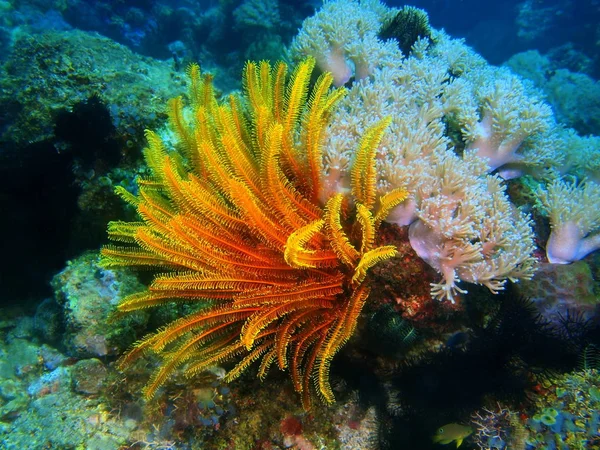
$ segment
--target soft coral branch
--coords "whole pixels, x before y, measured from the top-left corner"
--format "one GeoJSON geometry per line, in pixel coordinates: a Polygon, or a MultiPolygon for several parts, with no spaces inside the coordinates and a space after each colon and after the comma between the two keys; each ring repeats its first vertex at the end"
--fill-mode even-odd
{"type": "Polygon", "coordinates": [[[600,248],[600,192],[600,185],[593,182],[583,183],[568,182],[560,180],[556,180],[545,189],[540,189],[539,193],[541,202],[549,217],[552,230],[546,248],[548,260],[552,263],[561,264],[567,264],[581,259],[590,253],[600,248]]]}

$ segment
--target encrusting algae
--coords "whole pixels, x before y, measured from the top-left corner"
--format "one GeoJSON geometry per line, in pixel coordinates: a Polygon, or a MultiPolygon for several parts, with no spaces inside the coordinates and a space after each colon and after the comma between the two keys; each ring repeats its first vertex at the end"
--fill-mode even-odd
{"type": "Polygon", "coordinates": [[[222,362],[235,359],[238,363],[225,375],[225,381],[234,380],[254,362],[260,360],[258,375],[262,380],[273,362],[281,369],[288,369],[296,391],[302,394],[303,407],[310,408],[310,382],[326,404],[335,401],[328,379],[331,359],[353,334],[358,317],[369,295],[367,272],[373,265],[397,255],[395,246],[376,246],[378,227],[391,209],[406,199],[406,191],[397,188],[380,197],[376,195],[375,151],[390,120],[384,120],[367,130],[358,145],[351,175],[351,193],[332,195],[323,206],[319,202],[322,186],[322,137],[333,109],[346,90],[330,88],[334,78],[328,73],[321,75],[312,88],[308,87],[315,60],[305,59],[288,79],[286,64],[246,63],[242,94],[218,103],[209,74],[201,74],[198,65],[189,66],[190,100],[193,116],[186,120],[181,96],[169,102],[170,125],[178,141],[177,149],[167,149],[162,139],[152,131],[147,132],[148,146],[143,153],[153,176],[139,180],[139,192],[135,195],[119,188],[117,192],[139,212],[139,222],[110,222],[108,236],[119,244],[102,248],[103,266],[149,266],[163,269],[146,290],[125,298],[117,308],[123,313],[175,302],[196,302],[200,309],[169,324],[139,341],[119,362],[123,369],[147,351],[161,355],[162,363],[145,388],[145,396],[150,399],[169,376],[181,367],[188,378],[222,362]]]}

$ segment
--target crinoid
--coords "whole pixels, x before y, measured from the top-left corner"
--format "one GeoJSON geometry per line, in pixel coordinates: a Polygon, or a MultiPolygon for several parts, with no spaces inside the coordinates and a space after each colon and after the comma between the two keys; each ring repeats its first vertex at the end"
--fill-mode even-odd
{"type": "Polygon", "coordinates": [[[151,398],[174,370],[182,370],[190,377],[214,365],[233,359],[238,363],[226,374],[226,382],[234,379],[259,359],[258,375],[262,380],[272,363],[290,371],[295,389],[302,394],[304,408],[309,408],[311,379],[322,399],[329,404],[335,400],[328,379],[331,359],[351,336],[370,290],[365,280],[370,267],[397,254],[394,246],[376,246],[377,228],[390,209],[404,200],[407,192],[398,189],[376,198],[375,150],[387,125],[387,120],[367,130],[358,146],[351,176],[351,194],[336,194],[319,206],[322,180],[322,136],[332,109],[346,91],[331,89],[332,76],[324,73],[309,90],[309,82],[314,63],[312,59],[302,62],[288,79],[286,64],[246,63],[242,94],[218,103],[209,75],[203,75],[195,64],[189,68],[191,114],[185,115],[182,97],[169,102],[170,124],[179,144],[167,151],[164,141],[154,132],[148,131],[145,157],[152,176],[139,181],[139,191],[135,196],[121,188],[116,191],[137,209],[140,221],[109,223],[109,237],[120,244],[102,248],[103,266],[155,266],[163,269],[145,291],[126,297],[117,307],[122,313],[174,302],[197,302],[198,309],[143,338],[119,361],[123,369],[148,350],[162,356],[162,363],[145,388],[145,396],[151,398]]]}

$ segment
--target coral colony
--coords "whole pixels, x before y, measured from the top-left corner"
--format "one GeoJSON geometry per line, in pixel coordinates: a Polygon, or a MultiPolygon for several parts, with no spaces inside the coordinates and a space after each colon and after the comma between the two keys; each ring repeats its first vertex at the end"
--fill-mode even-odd
{"type": "MultiPolygon", "coordinates": [[[[600,241],[600,138],[590,135],[600,115],[580,112],[558,97],[560,80],[577,80],[578,90],[600,99],[600,90],[533,50],[513,57],[502,67],[492,66],[462,41],[430,26],[426,11],[410,6],[390,7],[378,0],[324,0],[311,17],[315,2],[262,0],[162,3],[150,12],[142,2],[100,2],[74,26],[63,21],[79,2],[55,1],[37,20],[58,22],[44,36],[2,33],[0,41],[15,39],[1,67],[0,102],[14,115],[1,134],[17,147],[46,139],[78,182],[59,180],[72,187],[80,215],[96,210],[101,239],[69,263],[51,282],[54,296],[38,306],[35,318],[1,320],[0,331],[0,448],[220,448],[250,450],[279,448],[420,449],[448,445],[470,449],[600,449],[600,338],[598,270],[600,241]],[[110,39],[75,29],[103,25],[110,19],[110,39]],[[173,39],[163,30],[182,22],[173,39]],[[134,51],[112,41],[118,33],[134,51]],[[50,417],[60,410],[60,433],[50,417]],[[78,146],[67,143],[76,127],[78,146]],[[8,102],[10,84],[20,87],[8,102]],[[67,105],[67,98],[81,100],[80,106],[67,105]],[[244,36],[238,47],[229,36],[244,36]],[[161,55],[143,56],[153,48],[161,55]],[[66,110],[54,115],[58,103],[66,110]]],[[[0,2],[0,33],[24,22],[18,2],[0,2]]],[[[539,2],[524,1],[518,19],[524,21],[539,2]]]]}
{"type": "Polygon", "coordinates": [[[148,289],[122,300],[118,311],[129,312],[175,301],[198,302],[200,309],[143,338],[121,361],[122,368],[147,351],[162,354],[163,362],[145,389],[148,398],[182,365],[189,377],[233,357],[239,360],[225,380],[233,380],[258,359],[261,379],[273,363],[288,371],[307,408],[312,379],[320,398],[329,404],[335,400],[327,379],[331,360],[352,334],[369,293],[368,269],[396,254],[393,246],[377,246],[377,229],[383,220],[409,228],[409,241],[415,252],[441,275],[431,287],[432,297],[453,302],[467,291],[462,281],[483,285],[496,294],[508,281],[530,279],[535,272],[534,235],[529,217],[510,202],[503,179],[529,174],[549,182],[548,190],[540,189],[540,197],[550,216],[552,231],[548,247],[549,261],[563,263],[579,259],[597,247],[597,238],[588,236],[598,228],[600,218],[589,206],[600,199],[600,190],[595,183],[564,185],[557,167],[565,158],[556,145],[562,133],[536,91],[506,69],[491,67],[464,44],[428,27],[423,11],[408,9],[429,37],[415,36],[409,54],[402,54],[395,35],[409,32],[397,18],[408,11],[386,8],[377,1],[331,1],[306,22],[290,48],[298,66],[288,78],[286,64],[248,63],[244,70],[243,93],[218,102],[209,76],[193,64],[189,69],[189,109],[180,96],[169,103],[169,124],[176,141],[172,149],[157,132],[147,132],[146,161],[153,175],[140,180],[137,196],[119,188],[118,193],[138,210],[139,222],[111,222],[109,238],[123,244],[102,249],[104,267],[155,266],[167,271],[155,277],[148,289]],[[395,20],[387,41],[377,37],[380,28],[395,20]],[[308,84],[315,64],[321,76],[311,89],[308,84]]]}

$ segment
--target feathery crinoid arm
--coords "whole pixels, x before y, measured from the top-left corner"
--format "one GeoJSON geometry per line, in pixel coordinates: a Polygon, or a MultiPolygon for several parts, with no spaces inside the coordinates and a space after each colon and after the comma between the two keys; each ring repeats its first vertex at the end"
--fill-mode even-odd
{"type": "Polygon", "coordinates": [[[147,399],[155,396],[171,374],[180,370],[190,378],[211,366],[237,358],[237,364],[225,378],[232,381],[256,362],[261,380],[273,364],[289,370],[294,386],[308,409],[313,387],[326,403],[334,400],[328,381],[331,360],[351,336],[368,295],[368,271],[374,264],[394,256],[395,250],[388,246],[377,247],[377,227],[391,209],[407,196],[402,190],[381,198],[375,213],[375,152],[387,121],[370,128],[359,146],[350,199],[338,193],[324,205],[319,204],[322,172],[322,137],[332,111],[345,91],[331,88],[332,76],[324,73],[311,88],[310,79],[315,60],[308,59],[298,65],[289,77],[286,64],[247,63],[244,69],[242,94],[218,101],[210,75],[202,74],[198,65],[189,66],[189,107],[182,97],[169,102],[169,124],[177,139],[175,148],[169,148],[157,133],[148,131],[144,154],[151,176],[140,180],[137,194],[128,194],[120,187],[117,193],[138,210],[139,220],[132,222],[114,221],[109,226],[109,238],[116,243],[102,248],[102,262],[106,267],[133,266],[162,268],[145,291],[128,296],[117,306],[121,314],[181,301],[196,304],[196,309],[140,340],[119,362],[124,369],[149,351],[162,357],[162,362],[143,391],[147,399]]]}
{"type": "Polygon", "coordinates": [[[391,118],[387,118],[382,120],[366,131],[360,142],[360,143],[351,172],[351,183],[352,193],[356,200],[371,210],[375,204],[376,190],[376,176],[375,161],[376,151],[385,131],[391,122],[391,118]]]}
{"type": "Polygon", "coordinates": [[[370,291],[366,286],[361,285],[354,291],[336,319],[330,327],[326,337],[315,349],[315,353],[317,364],[317,374],[315,381],[318,392],[326,403],[333,403],[334,399],[333,393],[329,384],[329,370],[332,358],[348,340],[354,332],[358,318],[363,308],[370,291]]]}
{"type": "Polygon", "coordinates": [[[301,137],[305,150],[310,180],[310,193],[312,202],[316,202],[322,187],[321,186],[323,170],[323,162],[322,135],[330,114],[332,110],[347,92],[341,89],[331,90],[330,88],[333,82],[333,77],[329,72],[321,75],[317,81],[308,101],[308,108],[302,120],[304,121],[303,134],[301,137]]]}

